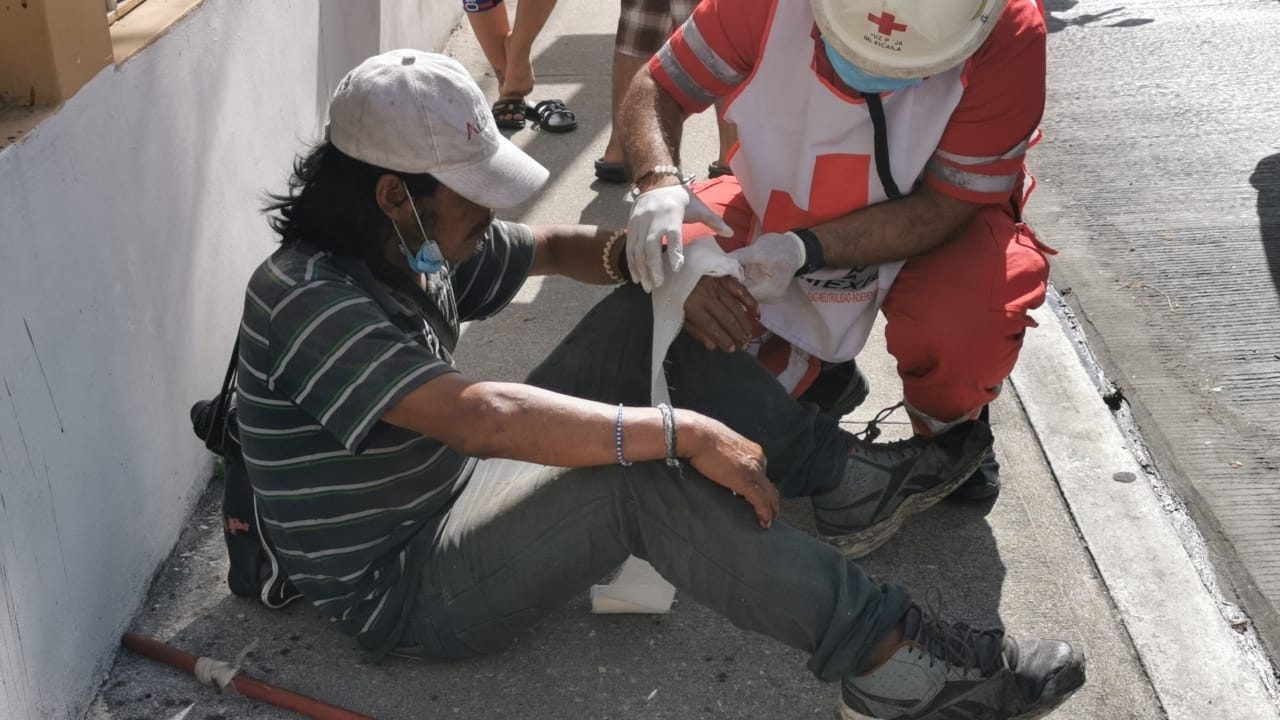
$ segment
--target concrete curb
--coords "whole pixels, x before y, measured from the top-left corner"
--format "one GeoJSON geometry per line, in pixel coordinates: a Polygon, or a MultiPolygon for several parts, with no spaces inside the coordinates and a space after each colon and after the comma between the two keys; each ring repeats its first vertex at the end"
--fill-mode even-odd
{"type": "Polygon", "coordinates": [[[1251,660],[1185,551],[1163,505],[1087,373],[1053,309],[1046,305],[1031,313],[1041,328],[1028,334],[1011,379],[1081,535],[1108,590],[1167,716],[1172,720],[1276,720],[1280,714],[1259,669],[1251,660]]]}

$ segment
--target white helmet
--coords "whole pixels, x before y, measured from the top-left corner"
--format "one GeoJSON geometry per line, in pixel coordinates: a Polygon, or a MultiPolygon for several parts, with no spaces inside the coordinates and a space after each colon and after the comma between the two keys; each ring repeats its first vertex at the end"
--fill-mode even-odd
{"type": "Polygon", "coordinates": [[[825,41],[840,55],[867,73],[895,79],[915,79],[937,74],[960,64],[981,46],[1001,15],[1007,0],[811,0],[813,14],[825,41]]]}

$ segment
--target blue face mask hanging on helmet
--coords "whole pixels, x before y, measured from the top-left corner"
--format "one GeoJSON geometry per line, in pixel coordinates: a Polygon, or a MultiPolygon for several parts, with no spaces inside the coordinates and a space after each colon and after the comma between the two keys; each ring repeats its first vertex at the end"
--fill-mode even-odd
{"type": "Polygon", "coordinates": [[[846,85],[861,92],[875,94],[906,89],[918,85],[923,82],[923,78],[902,79],[888,78],[867,73],[860,69],[837,52],[823,39],[823,46],[827,57],[831,63],[835,72],[846,85]]]}
{"type": "Polygon", "coordinates": [[[402,180],[402,186],[409,201],[417,223],[423,238],[423,242],[416,254],[410,251],[397,225],[393,222],[393,227],[398,237],[400,249],[411,269],[416,272],[424,274],[433,274],[441,271],[445,265],[445,259],[437,243],[428,237],[407,187],[402,180]]]}

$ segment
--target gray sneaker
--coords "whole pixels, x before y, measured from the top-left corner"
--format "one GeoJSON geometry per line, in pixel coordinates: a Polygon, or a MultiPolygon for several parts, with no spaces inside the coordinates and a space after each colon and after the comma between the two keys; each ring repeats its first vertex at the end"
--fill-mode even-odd
{"type": "Polygon", "coordinates": [[[890,659],[868,674],[846,676],[842,683],[841,719],[848,720],[865,717],[895,720],[900,718],[918,720],[1003,720],[1040,718],[1055,709],[1085,683],[1085,660],[1082,652],[1059,640],[1015,640],[999,630],[977,630],[962,623],[945,623],[927,615],[913,604],[904,619],[904,642],[890,659]]]}
{"type": "Polygon", "coordinates": [[[842,483],[836,489],[812,497],[817,528],[823,537],[849,558],[862,557],[886,542],[901,526],[907,517],[931,507],[957,488],[976,470],[993,442],[988,425],[977,421],[967,421],[934,438],[918,437],[880,445],[853,439],[842,483]]]}

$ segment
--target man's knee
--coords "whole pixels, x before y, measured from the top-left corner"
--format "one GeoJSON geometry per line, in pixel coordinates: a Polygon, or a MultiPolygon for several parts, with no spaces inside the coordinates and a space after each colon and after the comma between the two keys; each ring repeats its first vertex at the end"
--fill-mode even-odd
{"type": "Polygon", "coordinates": [[[989,208],[978,215],[964,233],[935,250],[906,263],[884,305],[887,349],[897,359],[907,401],[921,413],[939,421],[952,421],[969,415],[994,398],[1016,362],[1026,329],[1035,325],[1027,312],[1043,303],[1048,275],[1047,249],[1039,244],[1026,226],[1016,223],[999,208],[989,208]]]}

